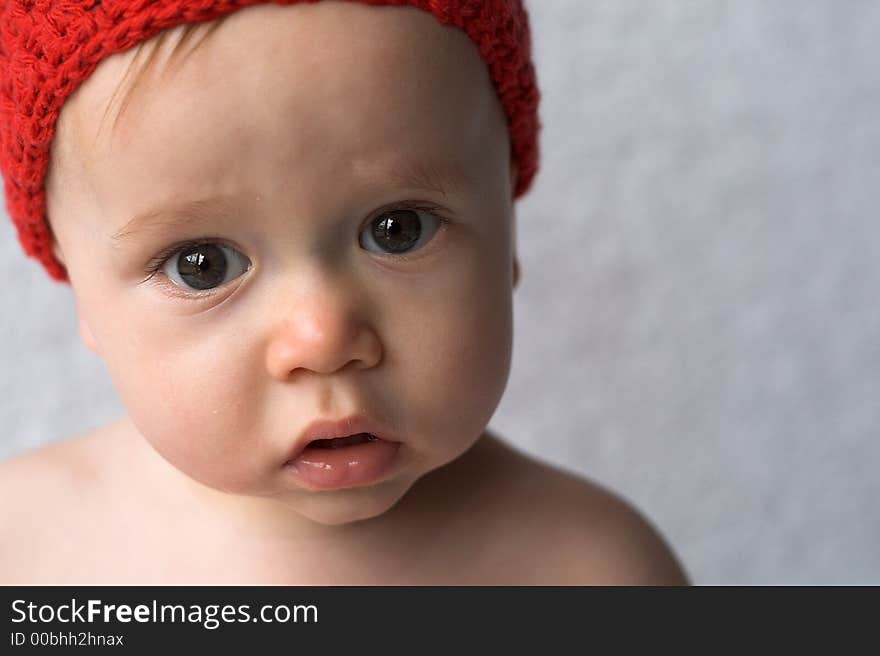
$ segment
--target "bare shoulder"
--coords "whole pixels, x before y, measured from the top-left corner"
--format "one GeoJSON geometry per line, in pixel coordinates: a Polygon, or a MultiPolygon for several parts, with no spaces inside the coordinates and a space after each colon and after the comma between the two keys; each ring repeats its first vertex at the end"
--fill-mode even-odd
{"type": "Polygon", "coordinates": [[[24,514],[32,507],[48,500],[57,501],[56,493],[61,490],[75,494],[91,481],[97,480],[101,472],[95,454],[105,446],[110,425],[92,431],[71,436],[22,453],[0,463],[0,512],[24,514]]]}
{"type": "Polygon", "coordinates": [[[506,537],[504,541],[518,547],[493,547],[496,553],[504,553],[514,577],[528,584],[569,585],[688,585],[689,581],[681,565],[655,526],[629,502],[599,484],[538,461],[491,436],[481,446],[486,463],[483,471],[493,470],[491,514],[505,519],[493,534],[506,537]]]}
{"type": "Polygon", "coordinates": [[[94,487],[100,484],[102,477],[96,453],[100,451],[107,432],[106,428],[73,436],[15,456],[0,463],[0,584],[35,581],[27,574],[45,568],[48,554],[54,558],[63,553],[82,524],[83,513],[95,496],[94,487]]]}

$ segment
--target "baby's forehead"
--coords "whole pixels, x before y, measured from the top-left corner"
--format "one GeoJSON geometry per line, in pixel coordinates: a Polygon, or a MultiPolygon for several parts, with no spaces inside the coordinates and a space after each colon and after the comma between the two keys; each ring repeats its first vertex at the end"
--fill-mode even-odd
{"type": "MultiPolygon", "coordinates": [[[[208,81],[232,94],[261,94],[263,113],[269,113],[279,100],[271,87],[259,83],[269,80],[293,88],[304,101],[336,89],[336,106],[329,104],[324,108],[328,115],[339,111],[341,103],[356,103],[364,98],[387,96],[387,113],[392,116],[399,107],[399,96],[413,97],[431,88],[458,99],[456,105],[472,116],[479,107],[497,99],[486,67],[476,46],[461,29],[440,23],[431,13],[412,7],[372,6],[361,3],[318,2],[283,6],[267,4],[244,8],[207,23],[178,25],[130,50],[105,59],[88,78],[61,113],[77,115],[70,123],[96,143],[109,123],[108,135],[114,135],[131,109],[146,101],[163,102],[159,97],[150,98],[149,90],[177,85],[180,95],[198,94],[208,81]]],[[[180,102],[180,97],[166,96],[165,101],[180,102]]]]}
{"type": "Polygon", "coordinates": [[[476,179],[487,158],[506,163],[509,144],[504,113],[478,49],[462,30],[442,25],[429,13],[409,7],[372,7],[356,3],[321,3],[289,6],[261,5],[230,14],[222,23],[196,29],[180,27],[154,39],[139,54],[130,51],[103,62],[83,85],[73,107],[78,131],[75,147],[89,159],[85,165],[100,205],[111,214],[150,204],[161,194],[209,197],[220,187],[256,187],[287,175],[284,185],[302,190],[301,197],[326,189],[325,179],[337,179],[340,191],[353,180],[374,180],[391,172],[417,176],[427,168],[441,177],[458,167],[471,169],[456,177],[476,179]]]}
{"type": "Polygon", "coordinates": [[[141,66],[130,51],[106,60],[83,85],[75,103],[79,134],[65,147],[84,163],[79,181],[50,184],[53,209],[78,208],[70,222],[87,221],[103,234],[123,231],[133,217],[200,198],[233,197],[237,207],[252,206],[244,198],[270,197],[280,215],[333,216],[377,199],[378,191],[439,188],[456,191],[460,199],[480,196],[481,208],[508,196],[510,145],[505,115],[480,52],[463,31],[443,25],[431,15],[418,9],[324,2],[284,7],[263,5],[233,13],[205,39],[184,39],[183,28],[147,45],[155,65],[142,71],[143,84],[132,91],[130,70],[141,66]],[[128,97],[124,115],[120,118],[119,90],[128,97]]]}

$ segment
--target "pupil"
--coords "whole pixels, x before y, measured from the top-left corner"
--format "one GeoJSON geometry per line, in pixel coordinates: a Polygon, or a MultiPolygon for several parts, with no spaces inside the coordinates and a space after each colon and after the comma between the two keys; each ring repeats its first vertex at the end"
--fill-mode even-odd
{"type": "Polygon", "coordinates": [[[410,210],[399,210],[388,213],[379,223],[374,231],[374,236],[377,242],[388,250],[395,253],[405,251],[412,247],[418,240],[421,234],[421,228],[417,212],[410,210]],[[387,242],[382,245],[382,241],[387,242]]]}
{"type": "Polygon", "coordinates": [[[224,253],[216,244],[200,244],[182,252],[178,262],[178,271],[182,280],[195,289],[210,289],[223,283],[228,269],[224,253]]]}

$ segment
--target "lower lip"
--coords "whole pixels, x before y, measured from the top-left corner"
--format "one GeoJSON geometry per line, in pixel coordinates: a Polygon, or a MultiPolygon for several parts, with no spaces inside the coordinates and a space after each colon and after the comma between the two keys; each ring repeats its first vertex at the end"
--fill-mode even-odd
{"type": "Polygon", "coordinates": [[[298,483],[308,488],[322,490],[341,489],[372,484],[382,479],[393,467],[401,442],[378,440],[334,449],[326,448],[307,447],[298,457],[286,463],[285,467],[292,472],[298,483]]]}

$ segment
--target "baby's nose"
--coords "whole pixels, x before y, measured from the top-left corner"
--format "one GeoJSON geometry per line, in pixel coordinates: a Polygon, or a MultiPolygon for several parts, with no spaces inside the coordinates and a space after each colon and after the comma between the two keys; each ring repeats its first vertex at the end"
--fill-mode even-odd
{"type": "Polygon", "coordinates": [[[289,314],[272,333],[266,351],[266,366],[269,374],[280,380],[287,380],[301,369],[323,374],[330,374],[348,366],[363,368],[375,366],[381,359],[382,353],[381,343],[375,329],[370,323],[350,309],[341,307],[339,303],[323,303],[310,305],[289,314]]]}

